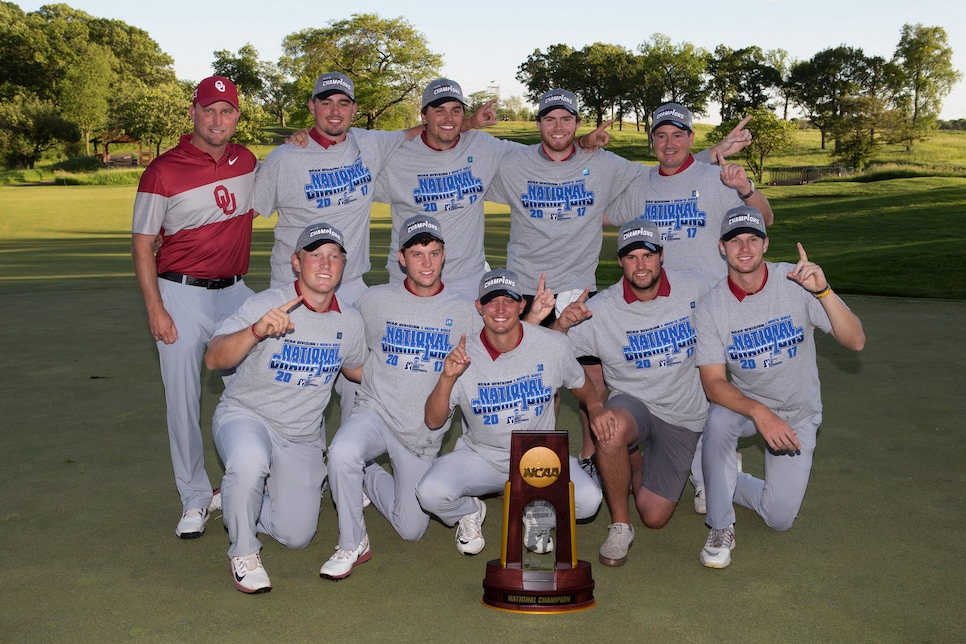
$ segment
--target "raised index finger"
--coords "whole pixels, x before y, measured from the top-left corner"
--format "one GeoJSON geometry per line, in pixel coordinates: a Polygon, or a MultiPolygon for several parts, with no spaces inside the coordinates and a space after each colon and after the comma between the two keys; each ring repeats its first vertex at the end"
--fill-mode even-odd
{"type": "Polygon", "coordinates": [[[281,307],[278,307],[286,313],[290,313],[298,304],[302,302],[304,296],[300,295],[299,296],[281,307]]]}
{"type": "Polygon", "coordinates": [[[603,130],[610,126],[613,122],[613,119],[611,119],[600,123],[602,124],[595,129],[599,130],[603,130]]]}
{"type": "Polygon", "coordinates": [[[738,123],[738,124],[732,131],[733,134],[742,131],[745,126],[752,119],[752,115],[748,115],[738,123]]]}
{"type": "Polygon", "coordinates": [[[715,149],[717,161],[719,168],[723,168],[726,164],[725,158],[724,157],[721,152],[722,151],[715,149]]]}
{"type": "Polygon", "coordinates": [[[589,295],[590,288],[588,285],[583,291],[579,297],[577,298],[576,302],[580,304],[584,304],[587,300],[589,295]]]}
{"type": "Polygon", "coordinates": [[[539,293],[545,290],[546,273],[542,272],[538,282],[538,286],[537,291],[539,293]]]}
{"type": "Polygon", "coordinates": [[[799,253],[800,257],[800,261],[807,262],[808,260],[806,253],[803,246],[801,242],[797,242],[797,246],[799,253]]]}

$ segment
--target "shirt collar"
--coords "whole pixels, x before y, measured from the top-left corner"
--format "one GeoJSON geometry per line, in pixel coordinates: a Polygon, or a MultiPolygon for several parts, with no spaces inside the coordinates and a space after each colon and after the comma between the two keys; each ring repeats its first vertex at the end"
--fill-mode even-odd
{"type": "Polygon", "coordinates": [[[750,296],[762,291],[767,283],[769,272],[766,264],[765,266],[765,276],[760,286],[756,291],[750,292],[745,291],[733,281],[729,274],[727,281],[729,288],[738,301],[742,302],[745,297],[750,296]]]}
{"type": "Polygon", "coordinates": [[[691,166],[694,162],[694,156],[689,154],[687,159],[673,174],[668,174],[659,168],[659,174],[662,176],[672,176],[678,174],[682,172],[691,166]]]}
{"type": "Polygon", "coordinates": [[[309,129],[309,135],[311,139],[326,149],[331,146],[336,145],[342,141],[334,141],[324,136],[320,133],[313,127],[309,129]]]}
{"type": "MultiPolygon", "coordinates": [[[[406,290],[410,293],[418,297],[423,297],[414,292],[410,285],[408,276],[404,280],[403,284],[406,290]]],[[[430,295],[433,296],[438,295],[444,288],[444,284],[440,281],[438,284],[438,288],[430,295]]]]}
{"type": "MultiPolygon", "coordinates": [[[[660,274],[661,280],[656,297],[668,297],[671,292],[671,287],[664,269],[662,267],[660,274]]],[[[640,301],[631,288],[626,278],[622,278],[623,290],[623,296],[626,303],[631,304],[640,301]]]]}
{"type": "MultiPolygon", "coordinates": [[[[483,346],[493,361],[495,361],[503,352],[494,347],[487,337],[484,329],[480,331],[480,336],[483,346]]],[[[516,345],[514,345],[514,349],[522,343],[524,332],[524,326],[520,322],[520,332],[519,339],[516,345]]]]}
{"type": "Polygon", "coordinates": [[[573,157],[576,152],[576,146],[572,144],[571,151],[565,158],[558,160],[553,159],[546,151],[545,147],[542,142],[540,145],[540,152],[543,157],[553,162],[563,162],[567,161],[573,157]]]}
{"type": "MultiPolygon", "coordinates": [[[[319,311],[312,307],[307,300],[303,298],[302,303],[307,309],[313,312],[320,313],[333,312],[342,313],[335,294],[333,292],[328,309],[324,311],[319,311]]],[[[301,296],[302,294],[297,279],[294,284],[297,295],[301,296]]]]}
{"type": "MultiPolygon", "coordinates": [[[[428,138],[425,129],[421,132],[420,137],[422,141],[426,146],[435,151],[439,152],[446,151],[441,148],[436,147],[432,145],[428,142],[428,138]]],[[[450,149],[458,145],[461,135],[458,135],[453,145],[450,149]]]]}

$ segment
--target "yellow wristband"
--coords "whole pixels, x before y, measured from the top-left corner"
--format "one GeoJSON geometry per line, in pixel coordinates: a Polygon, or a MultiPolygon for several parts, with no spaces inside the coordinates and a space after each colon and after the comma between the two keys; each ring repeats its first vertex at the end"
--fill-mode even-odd
{"type": "Polygon", "coordinates": [[[817,299],[821,299],[827,296],[831,291],[830,284],[827,283],[826,287],[825,287],[819,291],[811,293],[817,299]]]}

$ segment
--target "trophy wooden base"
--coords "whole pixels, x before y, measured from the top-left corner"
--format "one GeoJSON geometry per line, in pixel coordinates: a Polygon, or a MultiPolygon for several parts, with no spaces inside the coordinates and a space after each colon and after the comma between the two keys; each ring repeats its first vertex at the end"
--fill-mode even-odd
{"type": "Polygon", "coordinates": [[[483,582],[484,592],[482,603],[492,608],[520,613],[535,613],[554,614],[580,611],[592,608],[596,603],[593,595],[594,585],[590,563],[578,559],[576,567],[558,564],[555,571],[524,571],[519,564],[501,565],[501,560],[492,560],[487,563],[486,575],[483,582]]]}

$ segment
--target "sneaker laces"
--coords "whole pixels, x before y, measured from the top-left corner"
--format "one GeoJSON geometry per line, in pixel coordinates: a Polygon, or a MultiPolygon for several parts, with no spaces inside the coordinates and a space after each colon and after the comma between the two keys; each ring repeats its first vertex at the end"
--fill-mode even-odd
{"type": "Polygon", "coordinates": [[[342,550],[341,546],[336,546],[335,551],[334,558],[341,559],[348,559],[352,557],[354,551],[343,549],[342,550]]]}
{"type": "Polygon", "coordinates": [[[625,535],[631,535],[630,527],[627,525],[619,523],[609,524],[608,528],[609,534],[606,542],[615,543],[624,539],[625,535]]]}
{"type": "Polygon", "coordinates": [[[590,477],[598,477],[598,470],[595,455],[584,458],[579,459],[579,465],[590,477]]]}
{"type": "Polygon", "coordinates": [[[458,532],[458,537],[464,542],[468,542],[473,539],[480,537],[482,533],[481,526],[481,513],[478,507],[476,512],[465,516],[459,521],[458,532]]]}
{"type": "Polygon", "coordinates": [[[248,573],[260,567],[261,567],[260,558],[259,554],[257,552],[244,556],[236,557],[238,564],[238,572],[244,576],[248,573]]]}
{"type": "Polygon", "coordinates": [[[709,535],[706,547],[719,548],[727,547],[730,548],[731,542],[733,539],[733,533],[730,527],[723,529],[712,529],[709,535]]]}

